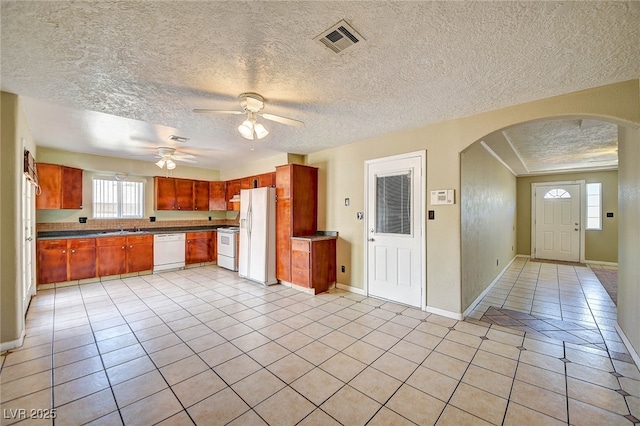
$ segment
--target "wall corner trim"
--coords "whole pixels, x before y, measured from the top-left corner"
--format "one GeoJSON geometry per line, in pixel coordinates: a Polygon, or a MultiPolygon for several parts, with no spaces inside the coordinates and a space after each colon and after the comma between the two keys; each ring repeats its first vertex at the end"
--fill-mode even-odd
{"type": "Polygon", "coordinates": [[[23,330],[19,338],[11,341],[5,342],[1,342],[0,345],[0,353],[17,348],[21,347],[23,344],[26,333],[24,329],[23,330]]]}
{"type": "Polygon", "coordinates": [[[631,343],[618,323],[616,321],[615,328],[622,339],[625,345],[636,365],[636,367],[640,368],[640,356],[635,350],[631,343]]]}

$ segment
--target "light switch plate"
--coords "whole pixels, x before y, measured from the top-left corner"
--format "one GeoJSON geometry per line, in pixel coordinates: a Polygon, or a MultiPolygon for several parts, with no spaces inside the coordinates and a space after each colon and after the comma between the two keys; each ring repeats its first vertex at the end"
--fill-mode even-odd
{"type": "Polygon", "coordinates": [[[357,220],[364,220],[364,212],[357,212],[357,220]]]}

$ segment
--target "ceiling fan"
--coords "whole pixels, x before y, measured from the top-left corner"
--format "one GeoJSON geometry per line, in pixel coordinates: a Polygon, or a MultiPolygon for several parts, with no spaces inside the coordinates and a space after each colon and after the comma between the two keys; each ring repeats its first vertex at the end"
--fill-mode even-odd
{"type": "Polygon", "coordinates": [[[154,164],[162,169],[166,167],[167,170],[172,170],[176,168],[176,164],[175,161],[178,161],[190,163],[196,163],[194,155],[188,154],[177,154],[175,148],[169,147],[158,147],[156,157],[161,159],[154,164]]]}
{"type": "Polygon", "coordinates": [[[232,114],[240,115],[241,114],[247,114],[247,118],[238,128],[241,135],[245,138],[250,140],[261,139],[268,135],[268,132],[262,124],[256,122],[256,116],[260,116],[266,119],[288,125],[298,127],[304,127],[304,123],[301,121],[277,115],[265,113],[261,112],[264,107],[264,98],[259,94],[247,92],[240,95],[239,100],[242,110],[225,110],[203,109],[194,109],[193,111],[197,113],[209,113],[232,114]]]}

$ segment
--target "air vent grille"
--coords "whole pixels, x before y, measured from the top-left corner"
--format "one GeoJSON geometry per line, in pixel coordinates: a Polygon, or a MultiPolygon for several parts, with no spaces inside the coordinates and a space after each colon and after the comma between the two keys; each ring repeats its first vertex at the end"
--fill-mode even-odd
{"type": "Polygon", "coordinates": [[[346,21],[342,20],[315,38],[313,39],[318,41],[331,50],[336,53],[340,53],[359,42],[364,41],[364,38],[353,29],[346,21]]]}
{"type": "Polygon", "coordinates": [[[174,135],[170,135],[168,139],[169,140],[177,142],[185,143],[186,142],[189,140],[188,138],[174,135]]]}

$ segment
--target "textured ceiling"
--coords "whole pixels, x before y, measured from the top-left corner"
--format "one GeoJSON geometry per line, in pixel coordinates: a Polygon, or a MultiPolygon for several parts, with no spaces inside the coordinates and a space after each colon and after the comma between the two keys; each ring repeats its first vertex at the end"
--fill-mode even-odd
{"type": "MultiPolygon", "coordinates": [[[[142,155],[155,147],[169,145],[198,156],[198,166],[226,169],[241,163],[285,152],[304,154],[387,133],[634,78],[640,76],[640,5],[636,2],[352,2],[299,1],[295,2],[235,1],[2,1],[1,89],[24,96],[27,116],[37,144],[73,151],[116,156],[142,155]],[[307,127],[297,128],[261,120],[271,133],[254,147],[236,132],[243,116],[193,114],[193,108],[238,109],[237,95],[248,90],[262,94],[267,102],[264,112],[303,120],[307,127]],[[338,55],[312,39],[343,18],[366,39],[338,55]],[[191,138],[185,145],[170,144],[166,139],[171,133],[191,138]]],[[[512,128],[508,138],[523,156],[536,154],[517,140],[523,135],[512,128]]],[[[539,168],[534,158],[528,166],[539,168]]]]}

